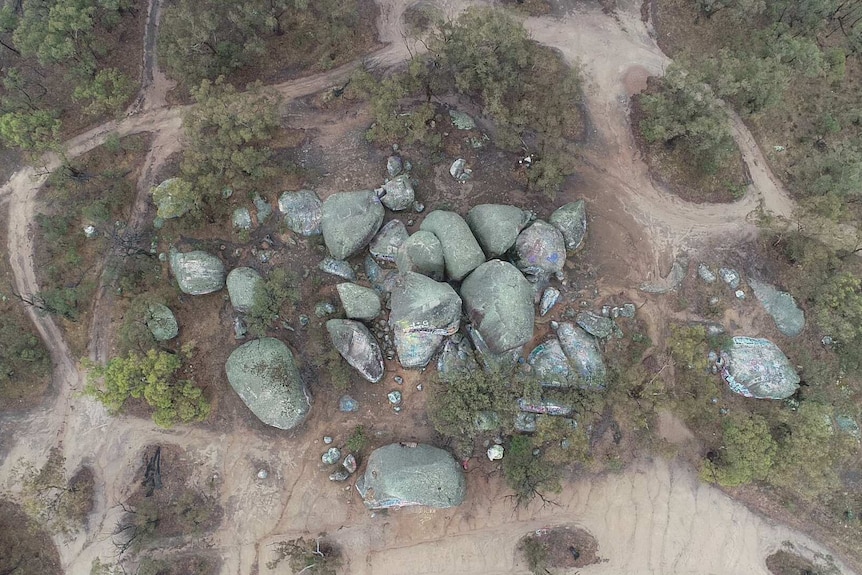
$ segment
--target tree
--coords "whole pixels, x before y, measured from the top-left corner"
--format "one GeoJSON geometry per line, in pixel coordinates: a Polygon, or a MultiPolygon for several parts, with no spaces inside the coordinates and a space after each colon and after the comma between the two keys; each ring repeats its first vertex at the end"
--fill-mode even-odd
{"type": "Polygon", "coordinates": [[[754,414],[745,414],[726,418],[723,423],[722,448],[717,459],[706,461],[701,475],[706,479],[730,487],[767,479],[774,462],[777,446],[769,430],[766,420],[761,416],[754,414]]]}
{"type": "Polygon", "coordinates": [[[114,68],[106,68],[98,71],[95,76],[88,82],[82,83],[75,87],[72,98],[76,101],[89,101],[83,110],[87,115],[95,116],[108,113],[116,114],[122,111],[123,107],[134,92],[134,83],[126,76],[114,68]]]}
{"type": "Polygon", "coordinates": [[[796,412],[785,413],[783,419],[785,432],[778,442],[778,451],[773,472],[770,476],[770,482],[792,490],[810,498],[834,492],[842,485],[837,472],[843,460],[857,448],[855,441],[844,435],[836,434],[833,428],[832,411],[830,406],[809,401],[804,401],[796,412]]]}
{"type": "Polygon", "coordinates": [[[726,113],[710,87],[676,64],[672,64],[660,81],[657,93],[642,95],[640,101],[644,114],[639,127],[644,138],[650,143],[661,142],[668,146],[681,147],[684,155],[690,157],[703,173],[714,173],[733,154],[735,147],[726,113]]]}
{"type": "Polygon", "coordinates": [[[82,467],[67,481],[64,467],[65,459],[60,448],[52,446],[47,460],[43,466],[37,469],[31,463],[20,461],[16,471],[18,480],[22,487],[22,494],[25,510],[31,518],[54,532],[68,535],[85,527],[86,519],[93,507],[95,483],[92,470],[88,467],[82,467]]]}
{"type": "Polygon", "coordinates": [[[56,112],[47,110],[36,110],[31,112],[8,112],[0,115],[0,137],[8,146],[27,151],[43,151],[52,148],[56,145],[61,123],[57,116],[56,112]]]}
{"type": "Polygon", "coordinates": [[[272,152],[266,145],[273,139],[280,127],[279,106],[280,96],[272,90],[265,90],[258,84],[251,86],[249,91],[240,93],[221,76],[214,82],[204,80],[192,93],[197,105],[190,110],[184,120],[186,137],[189,143],[180,166],[184,177],[197,192],[205,203],[220,197],[226,187],[237,189],[249,189],[251,185],[271,175],[274,169],[268,164],[272,152]]]}
{"type": "Polygon", "coordinates": [[[846,270],[830,276],[814,295],[816,320],[823,332],[831,336],[838,344],[838,352],[846,368],[857,369],[862,365],[862,316],[862,279],[846,270]]]}
{"type": "Polygon", "coordinates": [[[440,433],[448,437],[469,440],[478,435],[477,419],[487,413],[493,413],[499,421],[512,421],[521,383],[513,377],[507,377],[477,369],[476,370],[451,374],[443,381],[438,377],[432,382],[429,403],[429,415],[434,428],[440,433]]]}
{"type": "Polygon", "coordinates": [[[511,438],[503,460],[503,470],[507,484],[515,493],[516,506],[527,505],[535,496],[539,496],[543,501],[548,501],[542,492],[559,492],[561,488],[559,469],[555,466],[543,459],[542,455],[535,455],[532,441],[528,436],[516,435],[511,438]]]}
{"type": "Polygon", "coordinates": [[[337,548],[319,538],[314,540],[300,538],[288,541],[282,541],[275,544],[276,558],[266,563],[269,570],[275,569],[282,560],[287,559],[292,572],[296,574],[302,573],[309,575],[335,575],[340,564],[340,553],[337,548]]]}
{"type": "Polygon", "coordinates": [[[298,279],[282,268],[273,269],[265,280],[256,284],[252,306],[247,315],[248,329],[253,335],[262,336],[280,316],[284,315],[282,307],[287,303],[294,305],[299,301],[299,294],[295,286],[298,284],[298,279]]]}
{"type": "Polygon", "coordinates": [[[188,380],[177,380],[176,375],[182,364],[181,358],[173,354],[151,349],[144,355],[130,351],[127,357],[117,357],[110,360],[106,366],[89,365],[90,372],[85,392],[99,400],[113,413],[120,413],[129,398],[143,398],[154,410],[153,419],[159,426],[170,427],[178,421],[183,422],[201,421],[209,415],[210,406],[201,389],[188,380]]]}

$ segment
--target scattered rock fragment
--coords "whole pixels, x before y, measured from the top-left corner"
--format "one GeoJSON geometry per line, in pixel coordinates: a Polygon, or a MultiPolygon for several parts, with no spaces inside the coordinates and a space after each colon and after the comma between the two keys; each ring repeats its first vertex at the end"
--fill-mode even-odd
{"type": "Polygon", "coordinates": [[[336,447],[331,447],[322,455],[321,459],[324,464],[329,465],[337,464],[341,457],[341,451],[336,447]]]}
{"type": "Polygon", "coordinates": [[[467,165],[466,160],[460,158],[455,160],[451,166],[449,171],[451,176],[456,180],[463,183],[469,180],[472,175],[472,170],[467,165]]]}
{"type": "Polygon", "coordinates": [[[603,339],[610,337],[614,330],[615,325],[612,319],[605,317],[599,316],[591,312],[580,312],[577,316],[576,323],[588,333],[598,338],[603,339]]]}
{"type": "Polygon", "coordinates": [[[353,269],[348,262],[327,257],[318,264],[318,269],[324,272],[347,280],[351,282],[356,281],[356,275],[353,269]]]}
{"type": "Polygon", "coordinates": [[[548,287],[543,292],[540,303],[540,315],[544,316],[555,306],[559,299],[561,294],[559,290],[552,287],[548,287]]]}
{"type": "Polygon", "coordinates": [[[339,411],[346,413],[350,413],[358,411],[359,406],[357,401],[350,396],[345,394],[339,400],[339,411]]]}
{"type": "Polygon", "coordinates": [[[699,277],[707,284],[711,284],[718,280],[716,276],[705,263],[701,262],[698,266],[697,272],[699,277]]]}
{"type": "Polygon", "coordinates": [[[740,283],[740,278],[739,274],[735,270],[726,268],[719,268],[719,276],[725,283],[729,285],[731,289],[735,290],[739,287],[740,283]]]}

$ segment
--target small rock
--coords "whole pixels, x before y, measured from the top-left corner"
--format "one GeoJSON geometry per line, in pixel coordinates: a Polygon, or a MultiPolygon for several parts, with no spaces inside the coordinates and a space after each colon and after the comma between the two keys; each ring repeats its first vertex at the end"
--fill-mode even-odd
{"type": "Polygon", "coordinates": [[[258,479],[263,480],[267,479],[268,475],[268,471],[265,469],[260,469],[257,473],[257,477],[258,479]]]}
{"type": "Polygon", "coordinates": [[[330,302],[320,302],[315,305],[314,311],[315,317],[322,318],[332,314],[337,311],[336,307],[330,302]]]}
{"type": "Polygon", "coordinates": [[[323,439],[324,444],[330,445],[333,441],[333,438],[330,436],[324,436],[323,439]]]}
{"type": "Polygon", "coordinates": [[[310,322],[310,318],[306,315],[302,313],[299,317],[299,322],[302,327],[306,327],[309,323],[310,322]]]}
{"type": "Polygon", "coordinates": [[[559,290],[553,287],[549,287],[545,289],[540,302],[540,315],[545,316],[556,304],[559,300],[561,294],[559,290]]]}
{"type": "Polygon", "coordinates": [[[606,318],[610,317],[611,311],[611,307],[607,305],[601,307],[601,315],[606,318]]]}
{"type": "Polygon", "coordinates": [[[631,303],[625,303],[620,309],[619,315],[624,318],[634,318],[636,313],[636,308],[635,304],[631,303]]]}
{"type": "Polygon", "coordinates": [[[244,321],[239,317],[235,317],[233,324],[234,335],[235,339],[240,339],[244,338],[247,333],[247,327],[244,321]]]}
{"type": "Polygon", "coordinates": [[[349,395],[343,395],[339,400],[339,411],[349,413],[358,411],[358,402],[349,395]]]}
{"type": "Polygon", "coordinates": [[[541,454],[541,450],[539,448],[535,448],[532,452],[532,455],[537,457],[541,454]]]}
{"type": "Polygon", "coordinates": [[[613,321],[606,317],[599,316],[591,312],[582,312],[577,315],[576,323],[588,333],[598,338],[603,339],[609,337],[612,333],[615,325],[613,321]]]}
{"type": "Polygon", "coordinates": [[[719,268],[719,274],[720,278],[733,289],[736,290],[740,283],[740,278],[739,274],[735,270],[726,268],[719,268]]]}
{"type": "Polygon", "coordinates": [[[402,394],[399,390],[394,390],[387,394],[388,401],[392,404],[397,406],[401,403],[402,399],[402,394]]]}
{"type": "Polygon", "coordinates": [[[94,226],[90,225],[86,225],[83,229],[85,237],[89,238],[90,239],[96,237],[98,234],[97,230],[94,226]]]}
{"type": "Polygon", "coordinates": [[[709,284],[714,283],[717,279],[715,275],[709,268],[705,263],[700,263],[697,270],[698,276],[705,282],[709,284]]]}
{"type": "Polygon", "coordinates": [[[233,227],[239,230],[247,230],[251,229],[252,223],[250,212],[247,208],[241,207],[234,210],[232,218],[233,227]]]}
{"type": "Polygon", "coordinates": [[[422,384],[418,384],[416,387],[416,388],[418,391],[422,391],[423,390],[423,386],[422,384]]]}
{"type": "Polygon", "coordinates": [[[256,193],[252,200],[255,206],[257,216],[258,224],[262,224],[270,217],[273,212],[272,207],[268,201],[256,193]]]}
{"type": "Polygon", "coordinates": [[[745,298],[745,292],[742,290],[736,290],[735,293],[735,297],[740,300],[744,300],[745,298]]]}
{"type": "Polygon", "coordinates": [[[393,409],[396,413],[400,413],[402,410],[403,409],[399,406],[395,406],[393,409]]]}
{"type": "Polygon", "coordinates": [[[357,279],[354,271],[347,261],[332,259],[334,258],[327,257],[318,264],[318,269],[325,272],[347,280],[353,283],[357,279]]]}
{"type": "Polygon", "coordinates": [[[348,454],[345,458],[342,464],[346,471],[351,474],[355,473],[357,469],[357,462],[353,454],[348,454]]]}
{"type": "Polygon", "coordinates": [[[467,165],[466,160],[459,158],[453,162],[453,163],[450,167],[450,175],[456,180],[463,183],[471,179],[472,171],[467,165]]]}
{"type": "MultiPolygon", "coordinates": [[[[414,200],[413,204],[413,208],[414,212],[418,213],[422,213],[425,209],[425,205],[424,204],[414,200]]],[[[411,225],[413,224],[408,224],[411,225]]]]}
{"type": "Polygon", "coordinates": [[[399,385],[403,385],[404,379],[403,381],[403,377],[399,376],[396,375],[394,378],[395,383],[396,383],[399,385]]]}
{"type": "Polygon", "coordinates": [[[331,465],[336,463],[341,459],[341,454],[340,450],[336,447],[330,447],[327,451],[321,458],[324,464],[331,465]]]}
{"type": "Polygon", "coordinates": [[[330,481],[339,482],[346,481],[350,475],[347,471],[343,469],[339,469],[331,474],[329,476],[330,481]]]}
{"type": "Polygon", "coordinates": [[[709,304],[712,306],[717,306],[720,302],[720,298],[716,296],[714,296],[709,299],[709,304]]]}
{"type": "Polygon", "coordinates": [[[490,461],[494,461],[502,459],[504,455],[504,446],[496,444],[488,448],[487,453],[488,458],[490,461]]]}
{"type": "Polygon", "coordinates": [[[830,336],[826,335],[828,336],[824,336],[821,340],[821,344],[826,347],[830,347],[835,344],[834,343],[834,339],[830,336]]]}

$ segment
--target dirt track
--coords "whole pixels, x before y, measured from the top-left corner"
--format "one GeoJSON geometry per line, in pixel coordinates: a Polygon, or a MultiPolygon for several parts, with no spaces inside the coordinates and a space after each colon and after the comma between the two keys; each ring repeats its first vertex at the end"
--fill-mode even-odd
{"type": "MultiPolygon", "coordinates": [[[[621,475],[570,484],[558,499],[560,507],[532,508],[514,514],[499,477],[470,476],[468,502],[456,511],[408,511],[370,517],[353,494],[326,480],[318,467],[320,445],[315,443],[327,424],[318,417],[296,435],[265,437],[245,428],[224,436],[199,427],[164,432],[149,422],[132,418],[109,418],[98,404],[73,393],[81,388],[81,375],[54,321],[29,311],[52,355],[57,396],[51,404],[15,421],[20,439],[0,466],[0,484],[6,484],[13,464],[21,457],[39,461],[56,442],[62,442],[70,469],[85,460],[93,464],[103,488],[88,534],[58,547],[67,573],[87,573],[94,557],[110,558],[114,551],[108,536],[119,511],[114,506],[127,495],[142,447],[155,442],[179,443],[194,461],[201,486],[217,473],[221,503],[227,514],[222,529],[207,542],[224,560],[224,574],[266,573],[267,545],[289,536],[327,531],[346,547],[350,560],[348,572],[357,574],[436,573],[495,574],[524,572],[515,562],[514,544],[527,531],[551,524],[573,523],[590,530],[599,541],[599,553],[609,561],[589,568],[588,573],[766,573],[764,558],[787,539],[814,551],[821,548],[802,535],[767,522],[715,490],[701,484],[677,463],[645,462],[621,475]],[[266,461],[271,469],[270,480],[255,481],[252,461],[266,461]]],[[[627,122],[627,84],[643,73],[659,73],[668,62],[639,18],[639,6],[621,6],[616,18],[586,9],[562,19],[530,19],[526,23],[536,40],[555,47],[585,71],[587,104],[596,130],[594,146],[586,152],[585,178],[602,184],[608,204],[594,207],[608,214],[622,208],[637,228],[626,231],[641,240],[634,254],[630,280],[649,281],[659,277],[661,261],[708,238],[754,233],[749,216],[761,200],[766,209],[788,218],[794,206],[770,172],[753,139],[737,117],[733,127],[755,182],[744,199],[734,204],[717,206],[688,204],[654,187],[636,152],[627,122]]],[[[73,158],[103,143],[107,135],[151,132],[156,136],[139,185],[138,203],[145,201],[152,175],[163,160],[180,146],[182,107],[166,108],[156,80],[142,96],[140,110],[122,121],[101,125],[67,142],[66,155],[73,158]]],[[[29,228],[36,212],[35,193],[59,160],[49,155],[40,169],[22,168],[0,191],[0,200],[9,200],[9,233],[7,244],[19,293],[38,292],[31,256],[35,248],[29,228]]],[[[410,56],[401,33],[401,16],[408,1],[381,1],[380,38],[389,45],[368,59],[378,66],[395,65],[410,56]]],[[[288,99],[308,95],[344,81],[359,62],[322,74],[275,86],[288,99]]],[[[92,327],[91,356],[104,360],[110,326],[97,320],[92,327]]],[[[448,0],[439,2],[451,16],[468,3],[448,0]]]]}

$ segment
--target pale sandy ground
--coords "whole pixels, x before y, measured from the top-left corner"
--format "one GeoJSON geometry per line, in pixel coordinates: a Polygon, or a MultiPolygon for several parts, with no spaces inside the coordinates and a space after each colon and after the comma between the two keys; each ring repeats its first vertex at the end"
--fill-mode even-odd
{"type": "MultiPolygon", "coordinates": [[[[264,437],[242,426],[228,435],[200,428],[165,431],[144,420],[108,417],[100,405],[78,395],[83,378],[52,319],[31,315],[52,352],[58,395],[50,405],[1,424],[16,426],[18,440],[0,466],[0,485],[16,490],[9,477],[20,457],[39,463],[52,445],[61,444],[70,470],[85,462],[93,465],[101,488],[87,534],[57,544],[67,573],[87,574],[93,558],[113,559],[110,534],[119,515],[118,506],[134,487],[142,449],[153,443],[174,443],[184,448],[195,469],[194,481],[205,490],[216,475],[214,494],[225,509],[225,521],[215,534],[186,544],[223,558],[222,574],[266,574],[271,542],[325,531],[345,548],[349,574],[513,574],[526,572],[515,558],[515,543],[529,531],[549,525],[570,524],[586,528],[597,538],[603,563],[580,570],[584,573],[609,574],[666,573],[716,575],[766,573],[764,558],[788,540],[807,553],[827,552],[807,537],[755,515],[720,492],[702,484],[680,463],[644,459],[620,474],[568,483],[554,505],[514,511],[500,477],[470,473],[468,500],[457,510],[408,510],[371,516],[349,487],[328,482],[318,460],[328,416],[317,412],[301,432],[264,437]],[[254,480],[257,461],[268,465],[271,477],[264,481],[254,480]]],[[[586,8],[563,19],[531,19],[525,22],[536,39],[557,48],[585,71],[587,103],[596,129],[595,144],[587,153],[583,178],[605,192],[589,208],[620,244],[633,247],[621,255],[620,276],[608,279],[621,289],[660,278],[662,262],[706,239],[754,234],[750,215],[760,202],[776,215],[789,218],[793,206],[742,123],[735,118],[734,129],[755,181],[744,200],[728,206],[704,206],[683,202],[653,186],[635,150],[627,122],[627,96],[650,74],[659,73],[668,62],[639,18],[639,6],[623,4],[616,18],[586,8]]],[[[163,76],[156,67],[131,117],[97,127],[67,142],[67,155],[72,158],[102,143],[109,134],[154,133],[154,141],[139,187],[139,206],[160,163],[180,145],[182,108],[165,108],[163,76]]],[[[44,168],[57,167],[57,157],[47,157],[39,169],[23,168],[0,190],[0,200],[10,208],[8,250],[20,293],[38,292],[31,257],[34,247],[29,228],[36,210],[35,192],[44,180],[44,168]]],[[[381,0],[380,37],[390,44],[368,60],[385,67],[402,61],[410,54],[401,34],[401,14],[409,3],[402,0],[381,0]]],[[[287,99],[303,96],[343,82],[358,62],[324,74],[276,85],[287,99]]],[[[91,356],[104,359],[110,326],[98,321],[93,325],[91,356]]],[[[661,429],[669,440],[685,443],[689,436],[680,423],[664,415],[661,429]]],[[[453,16],[469,2],[444,0],[439,3],[453,16]]]]}

